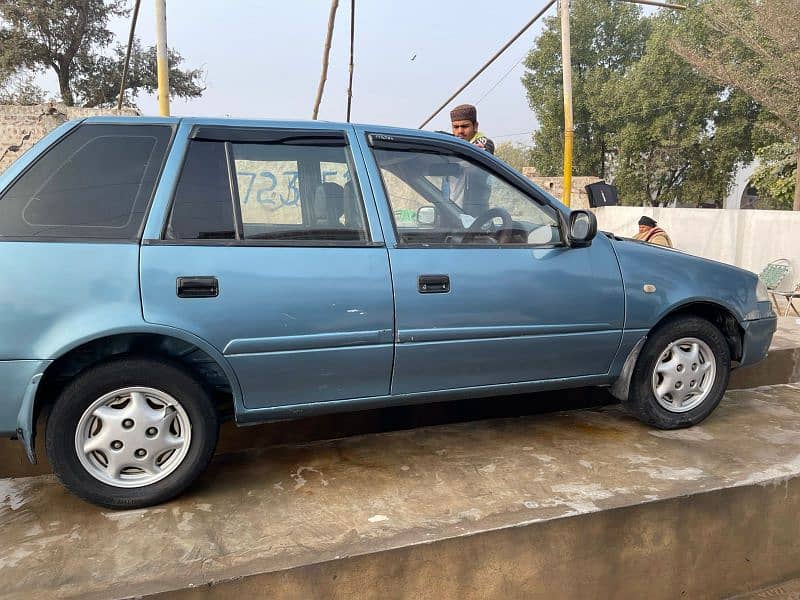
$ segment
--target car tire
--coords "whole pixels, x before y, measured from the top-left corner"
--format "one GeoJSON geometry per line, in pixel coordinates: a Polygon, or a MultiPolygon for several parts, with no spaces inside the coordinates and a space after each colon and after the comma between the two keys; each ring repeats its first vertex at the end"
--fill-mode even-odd
{"type": "Polygon", "coordinates": [[[112,360],[87,369],[66,386],[57,399],[48,418],[45,443],[47,455],[55,474],[67,489],[85,500],[104,507],[116,509],[140,508],[164,502],[182,493],[204,471],[213,455],[219,433],[219,420],[209,392],[181,365],[145,358],[127,357],[112,360]]]}
{"type": "Polygon", "coordinates": [[[648,338],[640,354],[633,372],[627,400],[623,402],[628,411],[643,422],[660,429],[676,429],[688,427],[701,422],[716,408],[723,396],[728,384],[730,373],[730,347],[719,329],[707,320],[691,316],[681,316],[668,320],[657,328],[648,338]]]}

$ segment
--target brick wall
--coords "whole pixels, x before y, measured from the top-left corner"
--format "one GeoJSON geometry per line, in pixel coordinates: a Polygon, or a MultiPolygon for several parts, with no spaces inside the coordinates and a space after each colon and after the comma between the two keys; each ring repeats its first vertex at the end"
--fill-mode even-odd
{"type": "MultiPolygon", "coordinates": [[[[588,209],[589,205],[588,196],[585,190],[586,185],[598,182],[603,180],[596,177],[573,176],[571,188],[571,201],[570,208],[575,209],[588,209]]],[[[535,169],[531,167],[524,167],[523,174],[552,195],[561,201],[563,190],[563,177],[544,177],[538,176],[535,169]]]]}
{"type": "Polygon", "coordinates": [[[40,105],[27,106],[11,105],[0,105],[0,172],[4,171],[9,165],[40,139],[53,129],[68,120],[78,118],[101,115],[120,115],[129,116],[139,114],[135,109],[124,109],[120,111],[112,109],[90,109],[74,107],[67,107],[63,105],[49,103],[40,105]]]}

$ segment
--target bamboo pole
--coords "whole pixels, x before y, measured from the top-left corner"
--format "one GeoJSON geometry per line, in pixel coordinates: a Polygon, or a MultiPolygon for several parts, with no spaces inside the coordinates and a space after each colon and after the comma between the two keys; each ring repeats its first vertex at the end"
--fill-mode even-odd
{"type": "Polygon", "coordinates": [[[324,46],[321,76],[313,109],[312,115],[312,119],[316,120],[318,116],[319,108],[324,90],[327,75],[332,36],[334,29],[336,11],[338,7],[338,0],[332,0],[329,14],[327,30],[324,46]]]}
{"type": "Polygon", "coordinates": [[[349,73],[349,80],[347,94],[347,102],[346,119],[349,123],[351,119],[352,90],[353,84],[354,62],[354,51],[355,29],[355,0],[350,0],[351,9],[350,22],[351,26],[350,31],[349,73]]]}
{"type": "Polygon", "coordinates": [[[123,101],[125,87],[126,87],[130,59],[135,32],[141,0],[136,0],[135,2],[129,34],[128,42],[123,69],[118,101],[117,110],[121,110],[123,101]]]}

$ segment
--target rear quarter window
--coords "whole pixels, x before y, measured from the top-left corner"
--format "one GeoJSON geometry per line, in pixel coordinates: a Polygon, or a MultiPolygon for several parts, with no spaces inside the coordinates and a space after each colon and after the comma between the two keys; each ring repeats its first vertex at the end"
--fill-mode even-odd
{"type": "Polygon", "coordinates": [[[164,160],[172,133],[172,127],[160,125],[127,125],[85,124],[79,126],[51,147],[0,196],[0,238],[130,240],[137,239],[164,160]]]}

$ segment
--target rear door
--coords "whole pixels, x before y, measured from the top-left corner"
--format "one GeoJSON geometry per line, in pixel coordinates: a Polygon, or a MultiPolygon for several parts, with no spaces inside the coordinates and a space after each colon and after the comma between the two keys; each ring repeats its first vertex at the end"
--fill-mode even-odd
{"type": "Polygon", "coordinates": [[[351,152],[349,132],[342,128],[234,128],[194,125],[189,135],[185,159],[160,238],[143,241],[141,271],[144,314],[147,321],[182,328],[212,343],[228,358],[239,379],[248,410],[389,394],[392,359],[393,305],[387,255],[375,214],[374,200],[363,195],[358,183],[364,176],[360,157],[351,152]]]}

